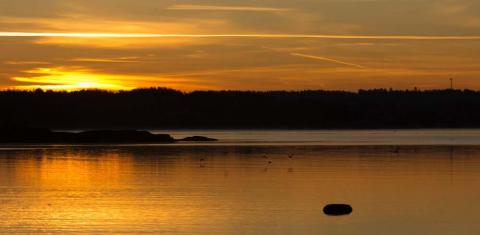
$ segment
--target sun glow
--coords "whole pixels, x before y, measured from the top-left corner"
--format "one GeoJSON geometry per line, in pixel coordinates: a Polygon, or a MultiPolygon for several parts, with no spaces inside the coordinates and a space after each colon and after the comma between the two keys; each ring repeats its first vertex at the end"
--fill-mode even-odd
{"type": "Polygon", "coordinates": [[[14,89],[36,89],[38,88],[48,90],[64,90],[69,91],[89,89],[118,90],[128,90],[136,88],[131,84],[126,83],[128,82],[121,80],[125,77],[121,76],[104,74],[98,74],[88,70],[76,70],[68,71],[61,68],[36,68],[38,69],[29,70],[24,72],[30,76],[26,77],[17,77],[11,78],[15,81],[28,84],[24,85],[13,86],[14,89]]]}
{"type": "Polygon", "coordinates": [[[21,71],[21,75],[10,77],[16,84],[5,88],[20,90],[32,90],[36,89],[49,90],[74,91],[83,90],[108,90],[113,91],[126,90],[130,90],[142,87],[169,87],[184,90],[207,89],[212,89],[187,77],[177,76],[173,76],[166,74],[113,74],[105,73],[82,67],[54,67],[50,68],[36,68],[29,70],[21,71]]]}

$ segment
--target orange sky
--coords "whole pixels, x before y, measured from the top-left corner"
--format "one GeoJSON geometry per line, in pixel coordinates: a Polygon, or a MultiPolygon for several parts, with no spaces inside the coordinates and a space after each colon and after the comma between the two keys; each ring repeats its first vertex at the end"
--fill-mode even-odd
{"type": "Polygon", "coordinates": [[[245,1],[223,0],[198,1],[114,0],[93,1],[35,0],[0,1],[0,88],[30,89],[35,88],[70,90],[98,88],[115,90],[159,86],[184,90],[213,89],[265,90],[280,89],[331,89],[354,90],[361,88],[412,88],[429,89],[449,87],[449,78],[453,77],[457,88],[480,89],[480,13],[473,9],[480,9],[480,2],[475,0],[404,0],[307,0],[291,1],[281,0],[245,1]]]}

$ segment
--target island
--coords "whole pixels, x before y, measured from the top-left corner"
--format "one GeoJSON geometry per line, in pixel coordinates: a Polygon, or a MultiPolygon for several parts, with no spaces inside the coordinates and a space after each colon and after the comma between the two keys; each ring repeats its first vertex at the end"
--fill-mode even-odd
{"type": "Polygon", "coordinates": [[[188,137],[181,139],[180,140],[180,141],[197,142],[207,142],[218,141],[217,139],[201,136],[191,136],[193,137],[188,137]]]}
{"type": "Polygon", "coordinates": [[[10,144],[14,143],[27,144],[83,144],[106,143],[173,143],[181,141],[188,141],[203,142],[218,141],[216,139],[200,136],[194,136],[181,139],[176,139],[168,134],[154,134],[148,131],[136,130],[93,130],[77,132],[55,131],[45,128],[17,128],[10,127],[6,128],[0,128],[0,143],[6,143],[10,144]]]}

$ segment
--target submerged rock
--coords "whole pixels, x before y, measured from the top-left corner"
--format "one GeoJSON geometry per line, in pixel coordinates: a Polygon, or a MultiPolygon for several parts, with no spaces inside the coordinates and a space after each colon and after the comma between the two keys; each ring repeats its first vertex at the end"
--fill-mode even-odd
{"type": "Polygon", "coordinates": [[[336,216],[347,215],[352,213],[353,209],[350,205],[346,204],[328,204],[330,205],[326,205],[323,209],[323,212],[327,215],[332,216],[336,216]]]}
{"type": "Polygon", "coordinates": [[[205,142],[218,141],[217,139],[201,136],[191,136],[193,137],[188,137],[181,139],[180,140],[180,141],[184,141],[199,142],[205,142]]]}

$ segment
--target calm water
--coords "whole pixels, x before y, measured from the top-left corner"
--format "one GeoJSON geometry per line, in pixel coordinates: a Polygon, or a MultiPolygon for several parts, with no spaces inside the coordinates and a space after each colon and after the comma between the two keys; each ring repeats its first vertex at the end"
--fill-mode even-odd
{"type": "Polygon", "coordinates": [[[317,145],[417,145],[480,145],[480,129],[449,129],[445,130],[439,129],[437,130],[300,130],[285,130],[281,131],[275,130],[179,130],[155,130],[154,133],[167,133],[172,135],[176,138],[182,138],[194,135],[205,135],[209,137],[220,139],[217,145],[317,145]]]}
{"type": "MultiPolygon", "coordinates": [[[[461,138],[471,136],[463,146],[368,146],[325,146],[325,139],[316,139],[317,132],[300,132],[297,139],[289,132],[254,132],[255,140],[247,139],[248,133],[219,131],[224,136],[241,136],[236,145],[235,138],[226,139],[224,144],[196,145],[39,146],[0,146],[0,233],[94,233],[234,234],[423,234],[480,234],[479,214],[480,210],[480,148],[471,144],[478,139],[475,129],[470,132],[458,131],[461,138]],[[328,217],[322,213],[323,205],[336,202],[352,204],[354,211],[350,216],[328,217]],[[286,146],[282,139],[267,140],[263,137],[272,135],[278,138],[288,137],[286,146]]],[[[453,134],[447,137],[439,131],[441,139],[460,142],[453,134]]],[[[356,140],[345,132],[338,134],[352,141],[365,142],[370,140],[356,140]]],[[[389,136],[382,132],[370,131],[368,135],[389,136]]],[[[435,133],[423,133],[425,141],[435,133]]],[[[422,138],[422,133],[415,132],[416,139],[422,138]]],[[[335,142],[344,138],[335,136],[335,142]]],[[[173,135],[183,135],[183,131],[173,135]]]]}

